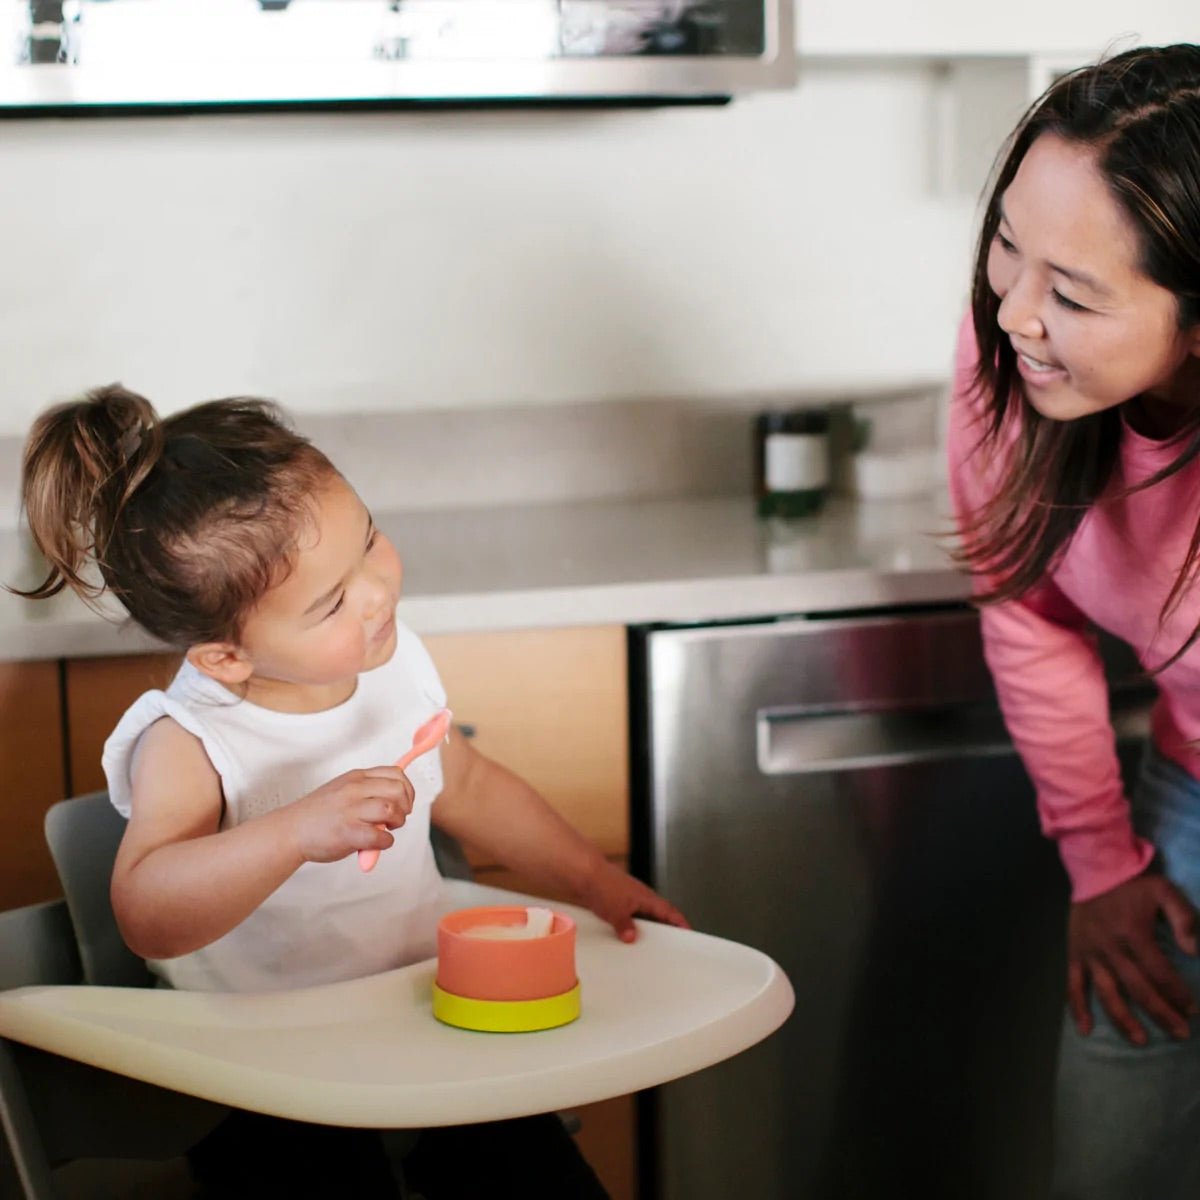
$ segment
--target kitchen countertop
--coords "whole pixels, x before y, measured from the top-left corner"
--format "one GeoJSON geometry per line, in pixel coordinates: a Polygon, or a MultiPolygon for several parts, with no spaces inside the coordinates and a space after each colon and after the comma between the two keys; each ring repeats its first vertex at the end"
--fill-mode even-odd
{"type": "MultiPolygon", "coordinates": [[[[405,572],[400,615],[418,634],[598,624],[683,623],[952,601],[966,597],[968,584],[947,559],[948,502],[942,493],[901,501],[859,501],[835,497],[820,514],[784,524],[757,520],[751,497],[599,501],[375,514],[378,525],[399,549],[405,572]]],[[[69,593],[38,603],[0,592],[0,660],[116,655],[161,650],[162,645],[121,619],[116,605],[106,604],[106,620],[69,593]]],[[[21,536],[15,530],[0,531],[0,577],[6,582],[31,579],[21,536]]]]}

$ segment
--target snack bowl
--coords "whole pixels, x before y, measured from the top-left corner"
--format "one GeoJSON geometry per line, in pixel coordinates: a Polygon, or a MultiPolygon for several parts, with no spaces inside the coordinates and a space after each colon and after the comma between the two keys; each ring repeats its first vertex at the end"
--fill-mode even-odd
{"type": "Polygon", "coordinates": [[[539,936],[485,936],[470,931],[485,928],[490,932],[525,925],[530,913],[526,907],[501,905],[458,910],[443,917],[438,926],[438,961],[434,995],[434,1014],[440,1021],[463,1028],[500,1032],[518,1032],[557,1027],[575,1019],[580,1013],[580,990],[575,968],[576,922],[564,913],[553,912],[549,933],[539,936]]]}

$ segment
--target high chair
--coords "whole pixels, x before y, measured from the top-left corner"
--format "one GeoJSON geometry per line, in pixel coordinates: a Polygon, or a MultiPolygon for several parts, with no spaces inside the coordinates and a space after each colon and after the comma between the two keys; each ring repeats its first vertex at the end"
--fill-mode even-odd
{"type": "MultiPolygon", "coordinates": [[[[739,1053],[772,1033],[793,1010],[794,992],[778,964],[753,948],[693,931],[637,920],[637,942],[626,946],[598,916],[573,904],[555,905],[576,923],[576,969],[583,995],[582,1016],[562,1027],[529,1034],[483,1034],[439,1022],[431,1008],[438,961],[432,958],[378,974],[280,994],[191,992],[144,986],[150,975],[118,938],[108,896],[108,878],[123,822],[102,792],[61,803],[47,817],[47,832],[66,898],[0,914],[0,1113],[27,1200],[56,1200],[53,1167],[78,1157],[173,1158],[185,1152],[231,1108],[307,1122],[400,1133],[565,1110],[656,1086],[739,1053]]],[[[539,898],[449,877],[438,902],[438,916],[482,905],[538,905],[539,898]]]]}
{"type": "MultiPolygon", "coordinates": [[[[183,1154],[226,1115],[228,1107],[117,1075],[0,1037],[0,1119],[26,1200],[55,1200],[54,1168],[79,1158],[169,1159],[183,1154]]],[[[45,834],[64,892],[64,898],[0,913],[0,990],[41,984],[93,984],[117,987],[153,987],[156,981],[143,960],[125,945],[112,910],[109,892],[112,865],[126,823],[110,803],[107,792],[98,791],[60,802],[47,810],[45,834]]],[[[470,868],[458,845],[435,829],[433,840],[440,870],[449,877],[470,878],[470,868]]]]}

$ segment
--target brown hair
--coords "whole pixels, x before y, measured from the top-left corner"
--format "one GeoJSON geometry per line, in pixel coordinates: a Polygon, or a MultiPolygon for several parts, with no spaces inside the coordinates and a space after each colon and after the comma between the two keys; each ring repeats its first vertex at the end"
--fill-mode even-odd
{"type": "MultiPolygon", "coordinates": [[[[1019,432],[1015,445],[1005,455],[1000,483],[993,497],[965,524],[959,559],[972,570],[991,574],[1000,581],[979,599],[986,603],[1018,597],[1038,584],[1061,557],[1089,507],[1099,501],[1114,475],[1122,429],[1120,409],[1111,409],[1069,421],[1053,421],[1039,415],[1026,400],[1017,374],[1014,348],[998,326],[999,299],[988,284],[987,261],[999,225],[1001,200],[1033,143],[1046,132],[1094,149],[1098,168],[1138,237],[1141,270],[1178,299],[1178,328],[1187,329],[1200,322],[1200,47],[1190,44],[1135,49],[1063,76],[1031,106],[1004,147],[986,206],[976,252],[971,305],[979,356],[975,382],[985,400],[978,451],[1000,450],[1002,432],[1015,417],[1019,432]]],[[[1148,487],[1178,471],[1200,453],[1200,402],[1188,412],[1178,437],[1179,453],[1171,464],[1137,487],[1148,487]]],[[[1163,620],[1177,605],[1200,569],[1200,518],[1187,555],[1159,617],[1163,620]]],[[[1174,661],[1200,634],[1199,628],[1167,662],[1174,661]]]]}
{"type": "Polygon", "coordinates": [[[34,599],[53,596],[68,586],[91,602],[107,591],[118,599],[142,628],[179,650],[208,641],[237,641],[245,616],[265,592],[292,569],[298,537],[310,515],[310,495],[335,470],[323,454],[287,426],[277,406],[254,397],[215,400],[160,419],[148,400],[116,384],[89,392],[84,399],[52,408],[37,419],[25,446],[21,495],[32,536],[50,566],[40,586],[17,593],[34,599]],[[94,580],[93,563],[103,583],[94,580]]]}

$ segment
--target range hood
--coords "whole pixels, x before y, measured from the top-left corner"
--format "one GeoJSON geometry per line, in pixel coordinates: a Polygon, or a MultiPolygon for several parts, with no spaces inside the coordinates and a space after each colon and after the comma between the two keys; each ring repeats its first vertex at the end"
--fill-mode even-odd
{"type": "Polygon", "coordinates": [[[0,65],[0,107],[12,111],[41,109],[346,104],[712,100],[752,90],[791,87],[796,77],[793,0],[22,0],[9,2],[6,22],[16,22],[0,65]]]}

